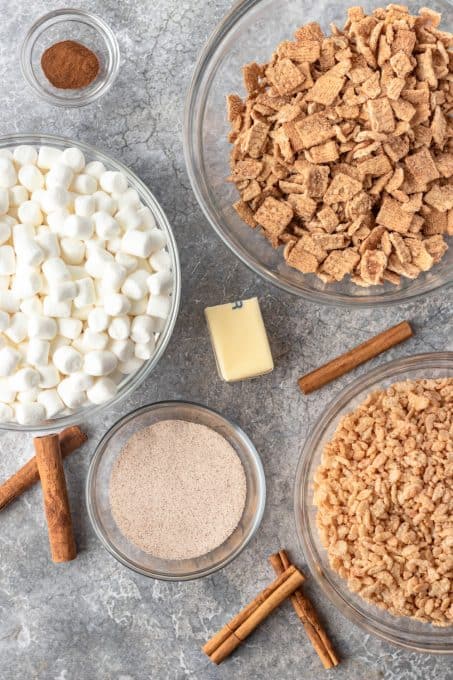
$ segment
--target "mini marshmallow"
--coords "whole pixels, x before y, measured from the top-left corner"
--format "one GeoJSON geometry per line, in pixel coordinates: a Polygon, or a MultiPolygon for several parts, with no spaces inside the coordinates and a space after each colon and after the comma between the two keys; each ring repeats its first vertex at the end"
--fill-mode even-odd
{"type": "Polygon", "coordinates": [[[148,276],[147,281],[147,285],[148,289],[151,294],[156,296],[169,293],[172,287],[173,279],[171,272],[163,270],[148,276]]]}
{"type": "Polygon", "coordinates": [[[86,402],[86,397],[85,392],[81,391],[77,392],[75,391],[73,382],[71,381],[71,377],[62,380],[57,387],[57,391],[59,396],[67,407],[71,409],[78,409],[83,406],[86,402]]]}
{"type": "Polygon", "coordinates": [[[2,423],[11,421],[13,418],[13,409],[9,405],[4,403],[0,403],[0,422],[3,422],[2,423]]]}
{"type": "Polygon", "coordinates": [[[72,191],[79,194],[86,195],[91,195],[96,192],[98,185],[98,181],[94,176],[86,174],[79,174],[74,177],[71,187],[72,191]]]}
{"type": "Polygon", "coordinates": [[[28,336],[31,338],[38,338],[44,340],[51,340],[57,335],[57,324],[55,320],[46,316],[33,316],[28,319],[28,336]]]}
{"type": "Polygon", "coordinates": [[[125,253],[139,257],[145,258],[150,256],[152,252],[152,239],[149,232],[143,232],[136,230],[129,230],[124,235],[122,239],[122,249],[125,253]]]}
{"type": "Polygon", "coordinates": [[[29,317],[34,316],[42,316],[42,303],[39,297],[35,295],[35,296],[27,298],[21,301],[20,306],[20,310],[29,317]]]}
{"type": "Polygon", "coordinates": [[[22,358],[20,353],[16,350],[10,347],[5,347],[0,350],[0,376],[10,376],[14,373],[17,366],[22,358]]]}
{"type": "Polygon", "coordinates": [[[135,357],[136,357],[145,361],[150,359],[154,353],[155,349],[155,343],[154,338],[150,342],[146,343],[137,343],[135,346],[135,357]]]}
{"type": "Polygon", "coordinates": [[[64,261],[60,258],[50,258],[43,263],[42,268],[45,277],[51,286],[62,281],[66,281],[71,280],[70,273],[64,261]]]}
{"type": "Polygon", "coordinates": [[[120,210],[115,214],[115,219],[120,225],[124,231],[135,230],[139,230],[142,226],[142,220],[139,214],[134,208],[130,206],[126,206],[120,210]]]}
{"type": "Polygon", "coordinates": [[[151,341],[154,336],[154,334],[156,327],[153,319],[146,315],[139,315],[133,319],[131,327],[131,339],[136,343],[147,343],[151,341]]]}
{"type": "Polygon", "coordinates": [[[18,298],[9,290],[0,290],[0,310],[10,313],[18,312],[20,302],[18,298]]]}
{"type": "Polygon", "coordinates": [[[19,145],[14,149],[13,154],[14,161],[20,166],[29,165],[27,164],[35,165],[37,161],[38,154],[35,148],[29,145],[19,145]]]}
{"type": "Polygon", "coordinates": [[[165,249],[161,249],[155,253],[153,253],[149,259],[149,263],[153,271],[157,272],[171,269],[171,258],[169,253],[165,249]]]}
{"type": "Polygon", "coordinates": [[[88,325],[89,329],[96,333],[100,333],[108,328],[110,321],[110,319],[105,310],[99,307],[95,307],[89,314],[88,319],[88,325]]]}
{"type": "Polygon", "coordinates": [[[167,318],[170,312],[171,306],[171,300],[168,296],[158,295],[156,296],[151,296],[148,303],[147,308],[147,314],[151,316],[156,317],[163,319],[167,318]]]}
{"type": "Polygon", "coordinates": [[[4,149],[0,149],[0,156],[1,158],[5,158],[11,161],[15,160],[13,154],[11,150],[6,148],[2,148],[4,149]]]}
{"type": "Polygon", "coordinates": [[[43,169],[48,170],[57,163],[62,160],[62,151],[56,148],[52,147],[45,146],[41,146],[38,153],[37,163],[38,167],[43,169]]]}
{"type": "Polygon", "coordinates": [[[26,315],[21,312],[17,312],[11,316],[9,328],[5,331],[5,335],[9,338],[12,343],[17,344],[21,343],[27,336],[28,328],[28,320],[26,315]]]}
{"type": "Polygon", "coordinates": [[[32,164],[27,164],[22,166],[19,170],[18,175],[18,179],[21,185],[23,185],[29,192],[33,192],[40,189],[44,188],[44,176],[36,166],[32,164]]]}
{"type": "Polygon", "coordinates": [[[96,211],[101,212],[105,212],[112,215],[117,211],[117,204],[116,200],[103,191],[97,191],[93,196],[95,200],[96,211]]]}
{"type": "MultiPolygon", "coordinates": [[[[18,208],[21,204],[29,199],[29,194],[27,190],[24,186],[19,185],[12,187],[8,190],[8,201],[10,208],[13,207],[18,208]]],[[[2,191],[6,191],[4,188],[2,191]]]]}
{"type": "Polygon", "coordinates": [[[73,318],[61,318],[57,320],[58,328],[58,333],[62,336],[71,340],[76,340],[80,335],[82,331],[83,325],[81,320],[73,318]]]}
{"type": "Polygon", "coordinates": [[[76,173],[80,173],[84,169],[85,165],[85,158],[83,153],[80,149],[73,147],[69,147],[63,151],[62,156],[62,161],[66,164],[76,173]]]}
{"type": "Polygon", "coordinates": [[[6,291],[8,290],[10,286],[11,278],[10,276],[0,276],[0,290],[6,291]]]}
{"type": "Polygon", "coordinates": [[[46,259],[60,256],[60,247],[58,239],[55,233],[52,232],[46,228],[46,230],[41,232],[36,235],[35,241],[43,253],[46,259]]]}
{"type": "Polygon", "coordinates": [[[117,391],[117,386],[114,381],[106,377],[102,377],[97,380],[92,387],[87,390],[87,396],[90,401],[95,404],[101,404],[106,402],[113,398],[117,391]]]}
{"type": "Polygon", "coordinates": [[[40,392],[37,398],[37,402],[42,405],[45,409],[46,414],[46,418],[50,419],[62,412],[65,408],[65,404],[60,397],[56,389],[48,389],[40,392]]]}
{"type": "Polygon", "coordinates": [[[130,309],[130,302],[128,298],[124,295],[117,293],[112,293],[106,295],[104,299],[104,309],[107,314],[114,317],[127,314],[130,309]]]}
{"type": "Polygon", "coordinates": [[[73,179],[73,171],[67,164],[63,163],[57,163],[50,169],[45,178],[46,187],[49,189],[56,187],[61,187],[68,191],[70,186],[73,179]]]}
{"type": "Polygon", "coordinates": [[[13,162],[8,158],[4,157],[0,157],[0,188],[9,188],[17,184],[17,174],[13,162]]]}
{"type": "Polygon", "coordinates": [[[111,320],[108,330],[108,333],[111,338],[115,340],[124,340],[129,337],[130,329],[130,320],[128,316],[119,316],[111,320]]]}
{"type": "Polygon", "coordinates": [[[17,392],[33,389],[38,387],[40,380],[40,375],[38,371],[32,368],[27,367],[20,370],[10,377],[10,384],[13,390],[17,392]]]}
{"type": "Polygon", "coordinates": [[[52,212],[47,215],[47,223],[51,231],[61,236],[64,236],[64,223],[66,219],[70,214],[66,208],[61,208],[52,212]]]}
{"type": "Polygon", "coordinates": [[[5,215],[8,211],[8,210],[10,203],[10,190],[9,190],[5,188],[0,188],[0,215],[5,215]]]}
{"type": "Polygon", "coordinates": [[[103,332],[98,333],[91,330],[92,329],[87,328],[79,339],[79,343],[82,348],[82,351],[86,353],[86,352],[94,350],[102,350],[106,348],[109,342],[109,338],[107,334],[103,332]]]}
{"type": "Polygon", "coordinates": [[[74,299],[74,304],[76,308],[80,308],[95,303],[96,297],[93,281],[91,278],[87,277],[86,278],[80,279],[76,281],[77,293],[76,297],[74,299]]]}
{"type": "Polygon", "coordinates": [[[85,255],[85,244],[83,241],[72,238],[62,238],[60,242],[61,252],[63,258],[66,263],[73,265],[78,265],[82,263],[84,259],[85,255]]]}
{"type": "Polygon", "coordinates": [[[36,402],[40,391],[37,387],[18,392],[16,396],[16,400],[21,403],[31,403],[36,402]]]}
{"type": "Polygon", "coordinates": [[[99,180],[100,176],[106,171],[106,169],[103,163],[99,161],[90,161],[85,167],[85,173],[91,175],[95,177],[99,180]]]}
{"type": "Polygon", "coordinates": [[[24,236],[20,238],[19,244],[16,248],[17,257],[20,261],[21,265],[35,267],[39,266],[44,261],[44,255],[43,251],[33,236],[31,239],[24,236]]]}
{"type": "Polygon", "coordinates": [[[12,389],[10,382],[10,377],[0,377],[0,394],[2,402],[10,404],[14,402],[16,398],[16,391],[12,389]]]}
{"type": "Polygon", "coordinates": [[[11,289],[14,295],[16,295],[21,300],[33,297],[38,293],[39,293],[42,287],[42,278],[39,272],[36,268],[25,266],[21,264],[21,265],[17,267],[15,278],[11,289]]]}
{"type": "Polygon", "coordinates": [[[69,318],[71,314],[72,301],[68,300],[59,302],[54,300],[51,296],[48,295],[43,298],[43,312],[44,316],[50,317],[63,318],[69,318]]]}
{"type": "Polygon", "coordinates": [[[56,210],[60,210],[65,208],[69,202],[69,193],[64,187],[57,185],[50,187],[41,194],[41,206],[43,211],[47,214],[55,212],[56,210]]]}
{"type": "Polygon", "coordinates": [[[123,340],[115,340],[110,343],[109,348],[115,355],[121,363],[126,361],[134,356],[134,352],[135,346],[133,342],[129,339],[123,340]]]}
{"type": "Polygon", "coordinates": [[[115,259],[117,263],[124,267],[127,271],[129,273],[133,272],[138,266],[138,262],[137,258],[131,255],[121,252],[116,252],[115,259]]]}
{"type": "Polygon", "coordinates": [[[14,274],[16,269],[16,261],[14,249],[10,246],[6,245],[0,247],[0,275],[4,276],[8,276],[14,274]]]}
{"type": "Polygon", "coordinates": [[[106,171],[100,176],[99,181],[101,188],[106,192],[111,194],[114,193],[122,193],[126,191],[128,187],[128,183],[127,179],[125,175],[119,172],[113,171],[106,171]]]}
{"type": "Polygon", "coordinates": [[[115,238],[109,239],[106,244],[106,248],[110,253],[115,254],[121,251],[121,245],[122,241],[121,237],[117,237],[115,238]]]}
{"type": "Polygon", "coordinates": [[[128,276],[122,285],[121,292],[132,300],[136,301],[141,299],[146,296],[147,296],[148,290],[147,282],[149,277],[149,273],[142,269],[138,269],[128,276]]]}
{"type": "Polygon", "coordinates": [[[99,351],[91,351],[86,354],[84,360],[84,371],[90,375],[95,376],[104,376],[110,374],[116,369],[118,362],[116,356],[111,351],[105,350],[99,351]]]}
{"type": "Polygon", "coordinates": [[[96,207],[94,196],[85,196],[81,195],[76,197],[74,201],[74,206],[75,214],[84,217],[90,217],[95,213],[96,207]]]}
{"type": "Polygon", "coordinates": [[[82,371],[74,372],[70,377],[73,388],[76,392],[84,392],[93,386],[94,380],[92,376],[82,371]]]}
{"type": "Polygon", "coordinates": [[[94,278],[102,278],[103,276],[106,264],[114,261],[113,256],[105,250],[97,246],[95,247],[91,245],[89,247],[87,242],[88,251],[89,249],[88,257],[85,263],[85,268],[87,273],[94,278]]]}
{"type": "Polygon", "coordinates": [[[61,346],[53,353],[52,360],[57,369],[64,374],[70,374],[75,372],[81,370],[83,363],[83,356],[76,350],[69,346],[61,346]]]}
{"type": "Polygon", "coordinates": [[[117,263],[113,261],[106,264],[104,270],[102,278],[100,281],[101,290],[104,292],[118,292],[126,278],[127,273],[126,269],[117,263]]]}
{"type": "Polygon", "coordinates": [[[52,363],[45,366],[41,365],[37,367],[38,372],[40,376],[39,388],[46,389],[54,387],[59,383],[60,379],[60,375],[56,367],[52,363]]]}
{"type": "Polygon", "coordinates": [[[118,368],[121,373],[127,375],[134,373],[141,367],[144,362],[139,358],[135,356],[125,361],[118,364],[118,368]]]}
{"type": "Polygon", "coordinates": [[[45,419],[45,409],[43,405],[36,402],[30,403],[17,403],[15,406],[15,417],[18,423],[25,426],[38,425],[45,419]]]}
{"type": "Polygon", "coordinates": [[[74,318],[83,321],[81,322],[87,321],[89,314],[92,310],[93,309],[93,305],[88,305],[78,308],[73,308],[72,314],[72,318],[74,318]]]}
{"type": "Polygon", "coordinates": [[[11,235],[11,228],[8,223],[2,220],[0,220],[0,245],[6,242],[10,239],[11,235]]]}
{"type": "Polygon", "coordinates": [[[67,237],[76,239],[86,241],[92,237],[94,230],[93,220],[89,217],[83,217],[79,215],[69,215],[65,220],[63,227],[64,232],[67,237]]]}
{"type": "Polygon", "coordinates": [[[119,236],[121,232],[120,224],[107,212],[103,211],[94,212],[93,218],[95,225],[96,232],[99,237],[100,238],[105,240],[114,238],[119,236]]]}
{"type": "Polygon", "coordinates": [[[0,311],[0,333],[3,332],[9,327],[10,323],[10,318],[8,313],[3,311],[0,311]]]}
{"type": "Polygon", "coordinates": [[[47,365],[48,363],[50,347],[50,342],[36,338],[31,338],[28,343],[28,345],[26,357],[27,363],[36,366],[47,365]]]}
{"type": "Polygon", "coordinates": [[[86,272],[85,268],[81,266],[67,265],[68,270],[70,273],[72,281],[73,280],[78,280],[86,277],[87,272],[86,272]]]}
{"type": "Polygon", "coordinates": [[[125,191],[117,194],[114,192],[113,197],[117,202],[119,210],[128,207],[138,210],[142,207],[139,195],[137,191],[134,188],[130,187],[125,191]]]}
{"type": "Polygon", "coordinates": [[[156,221],[149,207],[145,206],[141,206],[137,211],[142,223],[142,228],[147,230],[151,230],[156,228],[156,221]]]}
{"type": "Polygon", "coordinates": [[[56,283],[51,287],[50,295],[56,302],[60,302],[74,299],[78,293],[78,287],[75,281],[61,281],[56,283]]]}

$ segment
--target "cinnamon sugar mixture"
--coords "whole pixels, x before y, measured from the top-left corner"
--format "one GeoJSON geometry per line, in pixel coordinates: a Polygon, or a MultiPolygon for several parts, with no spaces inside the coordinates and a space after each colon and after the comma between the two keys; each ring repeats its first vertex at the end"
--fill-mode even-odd
{"type": "Polygon", "coordinates": [[[143,551],[159,558],[180,560],[204,555],[220,545],[231,535],[241,519],[246,497],[246,480],[242,463],[231,445],[219,434],[206,426],[179,420],[169,420],[156,423],[135,433],[123,448],[114,466],[110,483],[110,502],[115,521],[125,537],[143,551]]]}

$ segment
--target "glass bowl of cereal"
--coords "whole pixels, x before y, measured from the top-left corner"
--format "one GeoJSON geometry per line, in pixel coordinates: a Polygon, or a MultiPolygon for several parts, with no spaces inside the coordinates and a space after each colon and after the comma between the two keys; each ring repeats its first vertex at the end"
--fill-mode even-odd
{"type": "Polygon", "coordinates": [[[453,385],[453,351],[417,355],[392,361],[371,371],[350,384],[328,405],[312,429],[303,447],[297,469],[294,494],[296,528],[303,553],[310,571],[323,592],[344,615],[367,632],[409,649],[434,653],[453,654],[453,630],[451,542],[453,533],[451,510],[451,444],[453,385]]]}
{"type": "MultiPolygon", "coordinates": [[[[324,50],[325,65],[316,60],[319,50],[319,29],[310,22],[318,22],[325,35],[330,35],[330,22],[343,26],[351,3],[342,1],[325,5],[291,0],[245,0],[235,4],[211,36],[199,58],[186,100],[184,142],[187,168],[196,197],[208,221],[226,245],[256,273],[282,289],[318,303],[366,307],[404,302],[453,283],[453,249],[445,250],[444,240],[449,241],[445,203],[433,210],[423,197],[423,223],[419,204],[424,190],[440,183],[450,205],[452,199],[447,176],[451,171],[451,155],[441,171],[432,165],[427,153],[437,156],[444,152],[429,142],[429,115],[413,134],[410,118],[420,95],[409,91],[412,87],[424,89],[426,97],[435,91],[418,81],[405,81],[405,67],[396,62],[413,63],[400,54],[393,63],[390,87],[403,87],[405,99],[389,89],[396,114],[387,98],[368,89],[381,73],[367,65],[363,44],[359,61],[371,79],[360,91],[363,74],[349,71],[350,40],[337,35],[334,58],[324,50]],[[270,71],[259,66],[268,63],[278,46],[279,57],[270,71]],[[420,184],[409,186],[409,167],[418,174],[420,184]],[[357,125],[361,104],[366,106],[366,119],[357,125]],[[247,65],[248,96],[243,81],[242,67],[247,65]],[[269,81],[281,95],[269,97],[269,81]],[[297,29],[305,24],[297,42],[291,42],[297,29]],[[230,98],[227,116],[226,98],[231,92],[240,96],[230,98]],[[342,88],[334,103],[335,88],[342,88]],[[431,238],[422,248],[418,242],[431,238]],[[335,69],[318,84],[330,68],[335,69]],[[233,149],[232,168],[228,160],[233,149]]],[[[451,6],[448,0],[434,0],[429,8],[442,14],[441,29],[452,31],[451,6]]],[[[412,43],[413,31],[405,29],[393,50],[404,53],[412,43]]],[[[373,50],[383,25],[378,15],[371,20],[373,50]]],[[[368,16],[381,4],[367,0],[361,5],[368,16]]],[[[424,2],[406,2],[412,15],[417,15],[424,2]]],[[[438,21],[429,14],[423,14],[423,21],[438,21]]]]}

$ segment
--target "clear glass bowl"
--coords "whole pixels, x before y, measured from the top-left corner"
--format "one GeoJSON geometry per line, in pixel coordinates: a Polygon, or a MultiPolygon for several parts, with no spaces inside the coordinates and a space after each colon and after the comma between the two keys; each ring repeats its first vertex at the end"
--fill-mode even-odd
{"type": "Polygon", "coordinates": [[[181,289],[181,273],[177,245],[170,225],[160,205],[146,185],[122,163],[86,144],[59,136],[39,134],[16,134],[0,137],[0,149],[12,149],[18,145],[29,144],[34,146],[45,145],[53,146],[63,150],[69,147],[76,146],[82,150],[87,161],[102,161],[108,169],[120,171],[126,175],[130,186],[137,191],[143,204],[151,210],[157,225],[165,234],[167,241],[167,249],[171,258],[173,277],[172,306],[168,317],[156,343],[155,353],[137,372],[128,376],[121,382],[117,393],[113,399],[98,406],[91,405],[74,412],[42,423],[36,426],[23,426],[16,423],[0,423],[0,429],[39,432],[51,431],[79,423],[81,416],[90,417],[115,404],[133,392],[153,370],[162,356],[170,340],[176,321],[179,309],[181,289]]]}
{"type": "Polygon", "coordinates": [[[118,73],[120,61],[119,46],[115,35],[104,20],[86,11],[75,9],[59,9],[51,12],[41,17],[30,27],[23,41],[20,57],[22,71],[25,79],[38,95],[48,103],[64,107],[79,107],[93,102],[107,92],[112,85],[118,73]],[[93,51],[99,59],[100,69],[98,76],[91,84],[78,90],[74,89],[67,90],[54,87],[47,79],[41,67],[41,58],[44,51],[53,44],[65,40],[73,40],[82,44],[93,51]]]}
{"type": "MultiPolygon", "coordinates": [[[[212,34],[198,60],[186,100],[184,131],[184,141],[186,164],[194,192],[200,205],[211,225],[227,246],[256,273],[284,290],[318,303],[366,307],[370,306],[397,303],[415,298],[453,282],[453,246],[445,255],[441,262],[415,280],[404,279],[400,286],[396,287],[388,283],[380,287],[361,288],[346,280],[336,284],[324,284],[315,275],[305,275],[286,265],[281,250],[275,251],[258,230],[251,229],[241,221],[232,206],[238,197],[235,186],[225,181],[229,173],[229,154],[231,147],[227,140],[229,125],[226,119],[225,96],[233,91],[244,95],[241,67],[250,61],[267,62],[280,41],[292,38],[296,27],[311,21],[318,21],[327,32],[331,21],[343,26],[351,0],[324,3],[310,2],[304,0],[245,0],[236,4],[212,34]]],[[[452,30],[452,6],[450,0],[434,0],[428,6],[443,13],[443,27],[452,30]]],[[[427,3],[423,0],[414,2],[409,0],[405,3],[414,14],[427,3]]],[[[360,4],[368,11],[388,3],[366,0],[360,4]]]]}
{"type": "Polygon", "coordinates": [[[316,526],[316,508],[313,503],[313,484],[315,472],[321,461],[325,445],[332,437],[340,419],[360,404],[369,392],[406,379],[433,378],[453,376],[453,351],[422,354],[392,361],[371,371],[348,386],[329,404],[314,426],[302,449],[296,474],[294,497],[296,529],[308,567],[323,592],[344,615],[367,632],[372,633],[392,643],[414,650],[435,653],[453,654],[453,627],[440,628],[405,617],[397,617],[370,604],[348,589],[346,581],[330,568],[326,550],[322,546],[316,526]]]}
{"type": "Polygon", "coordinates": [[[89,516],[96,533],[106,549],[122,564],[146,576],[164,580],[179,581],[195,579],[211,574],[227,565],[244,549],[259,527],[264,510],[266,493],[264,472],[259,455],[250,439],[238,426],[215,411],[194,403],[178,401],[168,401],[149,405],[132,412],[113,425],[100,442],[93,456],[88,473],[86,492],[89,516]],[[221,545],[209,553],[195,559],[175,560],[166,560],[154,557],[134,546],[121,534],[112,515],[109,498],[109,485],[113,466],[124,445],[134,433],[159,421],[177,419],[205,425],[222,435],[236,451],[244,468],[247,486],[246,501],[241,521],[231,536],[221,545]]]}

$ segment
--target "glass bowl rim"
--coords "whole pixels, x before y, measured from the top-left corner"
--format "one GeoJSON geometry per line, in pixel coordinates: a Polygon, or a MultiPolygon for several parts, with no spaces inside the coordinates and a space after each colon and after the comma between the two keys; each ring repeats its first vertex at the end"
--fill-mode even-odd
{"type": "Polygon", "coordinates": [[[453,655],[453,644],[446,649],[444,641],[436,641],[436,631],[448,630],[452,627],[438,629],[433,626],[422,633],[397,632],[396,617],[393,625],[379,621],[380,608],[375,607],[376,616],[371,620],[357,609],[347,596],[349,592],[346,585],[341,592],[331,582],[324,572],[316,567],[318,550],[313,542],[311,527],[305,517],[308,504],[308,491],[310,483],[310,470],[314,453],[327,426],[338,417],[338,412],[363,390],[368,387],[370,392],[378,387],[377,382],[393,377],[398,381],[398,375],[412,369],[445,369],[453,371],[453,351],[440,351],[413,355],[395,359],[375,368],[346,385],[326,406],[311,428],[301,448],[296,470],[293,494],[295,528],[299,544],[310,572],[322,592],[341,614],[358,627],[392,644],[414,651],[448,655],[453,655]]]}
{"type": "Polygon", "coordinates": [[[0,430],[28,432],[32,433],[43,432],[50,432],[79,423],[82,418],[89,419],[106,409],[115,405],[131,394],[146,378],[157,365],[165,352],[172,336],[179,312],[181,296],[181,269],[177,245],[172,228],[162,208],[152,192],[140,178],[124,164],[89,144],[72,140],[63,136],[41,133],[19,133],[8,135],[0,135],[0,149],[10,146],[26,144],[32,145],[57,143],[61,145],[78,147],[86,154],[104,162],[110,167],[122,172],[126,175],[131,186],[138,187],[146,200],[146,205],[150,206],[158,226],[166,234],[168,251],[172,259],[174,282],[171,311],[166,321],[166,326],[160,335],[157,350],[150,359],[146,361],[130,380],[123,390],[119,390],[113,399],[101,404],[80,410],[68,415],[33,426],[24,426],[17,423],[0,423],[0,430]]]}
{"type": "MultiPolygon", "coordinates": [[[[393,291],[386,296],[378,293],[360,297],[349,296],[344,293],[314,290],[309,288],[302,289],[284,279],[253,258],[248,249],[235,242],[217,219],[205,190],[205,174],[202,167],[198,167],[198,160],[203,158],[200,132],[206,106],[206,94],[215,75],[213,58],[217,52],[221,43],[241,19],[251,10],[264,0],[238,0],[212,31],[197,58],[192,76],[186,93],[183,118],[183,149],[188,176],[198,204],[211,227],[233,254],[255,274],[284,291],[313,303],[331,306],[362,309],[397,305],[418,299],[445,288],[453,287],[453,267],[449,278],[421,290],[417,289],[417,279],[408,284],[406,288],[393,291]],[[204,100],[200,99],[203,91],[204,100]]],[[[452,0],[445,0],[448,4],[452,4],[452,0]]]]}
{"type": "Polygon", "coordinates": [[[91,525],[102,546],[119,562],[124,566],[146,577],[162,581],[180,582],[200,579],[215,573],[230,564],[246,547],[255,535],[260,526],[264,514],[266,499],[266,479],[261,458],[254,444],[247,434],[236,422],[214,409],[190,400],[164,400],[145,405],[137,408],[117,420],[102,437],[96,447],[89,466],[85,487],[86,504],[91,525]],[[248,446],[243,449],[252,461],[257,474],[258,504],[248,533],[237,548],[224,559],[216,565],[181,575],[175,575],[168,573],[158,573],[143,568],[124,557],[106,537],[99,521],[95,507],[94,480],[101,460],[107,449],[108,443],[111,439],[123,426],[142,414],[168,407],[177,407],[186,406],[198,412],[212,414],[219,418],[229,427],[238,433],[248,446]]]}
{"type": "Polygon", "coordinates": [[[120,65],[120,52],[118,40],[110,27],[105,20],[93,13],[82,9],[70,8],[61,8],[49,12],[37,18],[27,31],[20,47],[20,64],[23,77],[27,83],[42,100],[59,107],[73,108],[87,105],[95,101],[110,89],[118,74],[120,65]],[[31,53],[34,42],[38,35],[39,29],[47,23],[55,19],[57,24],[70,19],[82,21],[98,32],[109,49],[112,55],[112,62],[109,70],[104,79],[92,93],[84,93],[83,89],[77,94],[67,97],[61,97],[57,94],[46,92],[41,86],[37,79],[31,66],[31,53]]]}

